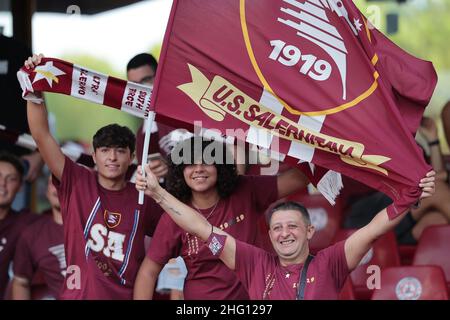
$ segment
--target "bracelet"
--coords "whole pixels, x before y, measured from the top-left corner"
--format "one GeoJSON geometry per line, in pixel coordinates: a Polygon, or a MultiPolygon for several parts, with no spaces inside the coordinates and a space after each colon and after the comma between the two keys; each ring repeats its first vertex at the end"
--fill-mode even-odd
{"type": "Polygon", "coordinates": [[[428,142],[428,146],[440,145],[438,144],[440,143],[439,139],[438,139],[428,142]]]}

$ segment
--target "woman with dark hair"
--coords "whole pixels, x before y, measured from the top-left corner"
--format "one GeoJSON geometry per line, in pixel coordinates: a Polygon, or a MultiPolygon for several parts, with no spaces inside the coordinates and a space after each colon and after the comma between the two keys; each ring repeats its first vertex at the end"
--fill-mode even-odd
{"type": "MultiPolygon", "coordinates": [[[[166,182],[167,189],[177,198],[198,212],[210,223],[244,242],[259,246],[261,243],[256,222],[271,203],[307,185],[308,179],[298,169],[291,169],[277,176],[238,176],[233,157],[225,144],[214,141],[204,141],[200,136],[185,141],[173,149],[169,159],[169,172],[166,182]]],[[[233,272],[228,269],[218,258],[213,256],[202,240],[186,232],[176,225],[167,213],[161,217],[146,257],[140,268],[134,290],[134,299],[152,299],[156,280],[162,267],[172,257],[183,256],[188,272],[184,288],[185,299],[213,299],[217,300],[248,299],[248,294],[233,272]]]]}
{"type": "MultiPolygon", "coordinates": [[[[220,198],[226,198],[231,195],[238,183],[239,178],[237,172],[234,160],[226,145],[218,142],[207,140],[202,140],[198,137],[189,139],[178,145],[171,154],[169,158],[169,172],[166,183],[167,188],[173,195],[184,203],[188,203],[194,197],[208,198],[209,196],[202,190],[199,195],[195,187],[188,178],[186,180],[185,169],[188,173],[197,165],[202,165],[203,162],[209,160],[217,173],[217,178],[214,188],[220,198]],[[196,152],[196,143],[198,140],[197,149],[201,146],[200,152],[196,152]],[[210,149],[210,154],[206,154],[208,149],[210,149]],[[227,157],[230,163],[227,163],[227,157]]],[[[214,190],[208,190],[214,192],[214,190]]]]}

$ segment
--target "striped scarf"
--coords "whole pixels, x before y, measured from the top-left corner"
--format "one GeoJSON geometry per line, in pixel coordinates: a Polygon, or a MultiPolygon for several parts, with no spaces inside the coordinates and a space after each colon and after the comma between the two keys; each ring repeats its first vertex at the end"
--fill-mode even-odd
{"type": "Polygon", "coordinates": [[[106,75],[56,58],[43,58],[41,63],[33,68],[27,69],[23,67],[18,71],[17,76],[20,84],[23,91],[22,95],[25,100],[29,100],[39,104],[43,102],[40,92],[48,92],[64,94],[121,110],[141,118],[145,118],[150,110],[151,96],[152,88],[106,75]]]}

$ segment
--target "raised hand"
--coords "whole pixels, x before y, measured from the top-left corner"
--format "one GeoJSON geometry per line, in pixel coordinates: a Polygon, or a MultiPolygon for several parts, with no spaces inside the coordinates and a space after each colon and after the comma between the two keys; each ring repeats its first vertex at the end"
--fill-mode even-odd
{"type": "Polygon", "coordinates": [[[144,177],[142,170],[142,166],[138,166],[135,185],[136,183],[136,189],[139,191],[144,191],[147,195],[152,196],[160,187],[158,180],[158,179],[149,167],[147,164],[145,167],[146,176],[144,177]]]}
{"type": "Polygon", "coordinates": [[[420,197],[420,199],[422,199],[430,197],[434,194],[435,190],[435,171],[432,170],[427,173],[425,177],[421,179],[419,185],[422,189],[422,193],[420,197]]]}
{"type": "Polygon", "coordinates": [[[149,164],[151,170],[155,175],[158,178],[163,178],[167,175],[168,171],[168,167],[166,163],[161,159],[157,159],[150,161],[149,164]]]}
{"type": "Polygon", "coordinates": [[[44,57],[43,54],[38,54],[40,55],[33,54],[33,56],[28,58],[29,59],[25,60],[24,65],[27,69],[33,68],[41,63],[42,58],[44,57]]]}

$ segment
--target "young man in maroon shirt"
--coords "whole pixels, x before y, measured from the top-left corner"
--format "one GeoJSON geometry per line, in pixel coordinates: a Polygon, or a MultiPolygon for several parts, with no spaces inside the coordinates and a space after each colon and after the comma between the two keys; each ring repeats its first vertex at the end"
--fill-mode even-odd
{"type": "MultiPolygon", "coordinates": [[[[290,169],[277,176],[238,176],[233,158],[225,144],[196,137],[179,144],[174,148],[169,159],[169,170],[166,186],[176,197],[200,213],[212,224],[242,241],[259,246],[263,245],[256,222],[263,214],[269,205],[279,199],[307,185],[308,180],[298,169],[290,169]],[[210,153],[212,159],[207,159],[210,153]]],[[[221,300],[249,299],[248,293],[234,273],[210,253],[199,237],[188,233],[174,223],[168,214],[163,214],[145,259],[140,268],[134,291],[134,299],[152,299],[156,279],[162,267],[171,258],[181,255],[185,262],[188,273],[184,287],[184,297],[188,300],[210,299],[221,300]]]]}
{"type": "Polygon", "coordinates": [[[13,259],[17,241],[20,234],[26,225],[36,220],[40,216],[33,214],[13,211],[11,206],[22,184],[24,172],[23,165],[19,158],[9,153],[1,152],[0,155],[0,300],[4,299],[9,280],[8,271],[10,264],[13,259]]]}
{"type": "MultiPolygon", "coordinates": [[[[131,299],[134,282],[139,266],[145,255],[144,244],[145,235],[152,236],[162,210],[151,199],[146,198],[143,205],[137,205],[138,193],[132,184],[126,180],[126,173],[134,157],[135,137],[129,129],[115,124],[106,126],[97,131],[93,139],[94,152],[92,156],[97,168],[96,172],[76,164],[63,154],[58,144],[49,131],[45,106],[28,101],[27,107],[29,127],[43,157],[54,177],[61,205],[64,229],[64,243],[66,252],[67,268],[66,278],[61,299],[131,299]]],[[[42,56],[33,55],[25,63],[25,67],[30,68],[40,63],[42,56]]]]}
{"type": "MultiPolygon", "coordinates": [[[[348,274],[355,268],[377,238],[395,226],[403,218],[404,213],[393,220],[389,220],[385,209],[378,213],[370,223],[357,231],[346,240],[338,243],[321,251],[314,257],[310,256],[308,242],[314,234],[314,228],[310,223],[307,210],[300,205],[292,202],[282,203],[275,207],[271,214],[269,222],[270,226],[269,235],[277,255],[272,254],[237,239],[212,224],[200,214],[174,197],[160,186],[150,169],[146,167],[147,179],[143,178],[139,171],[136,181],[136,187],[155,199],[178,225],[190,234],[203,240],[214,255],[220,258],[228,268],[235,271],[238,277],[247,289],[251,299],[282,299],[286,300],[303,299],[337,299],[340,291],[348,274]],[[299,282],[304,264],[310,264],[302,284],[299,282]]],[[[430,171],[421,181],[419,185],[422,189],[421,199],[429,197],[434,193],[434,171],[430,171]]]]}
{"type": "Polygon", "coordinates": [[[46,195],[52,208],[42,214],[41,218],[25,228],[18,241],[13,266],[14,275],[12,287],[12,299],[17,300],[29,300],[33,298],[32,285],[33,279],[39,271],[43,277],[46,289],[42,298],[47,298],[58,299],[62,288],[66,272],[66,263],[64,247],[64,242],[63,223],[57,191],[50,176],[48,182],[46,195]]]}

